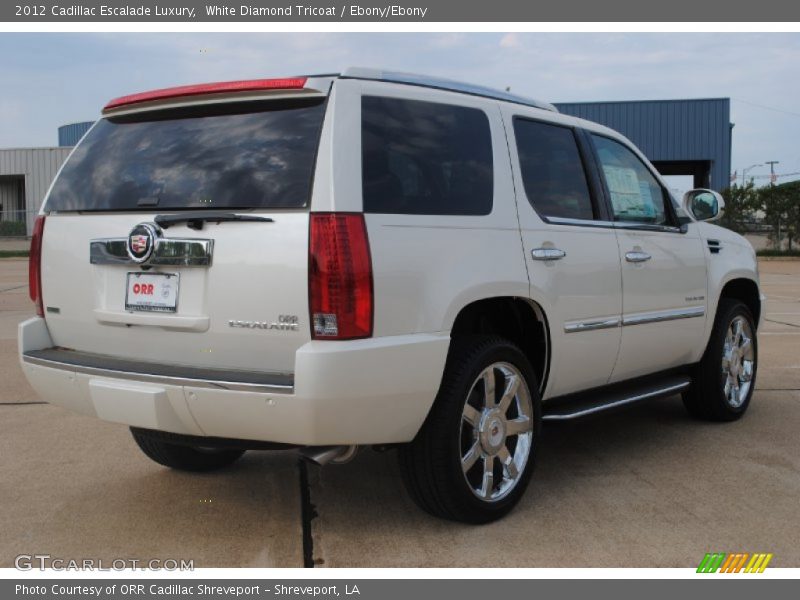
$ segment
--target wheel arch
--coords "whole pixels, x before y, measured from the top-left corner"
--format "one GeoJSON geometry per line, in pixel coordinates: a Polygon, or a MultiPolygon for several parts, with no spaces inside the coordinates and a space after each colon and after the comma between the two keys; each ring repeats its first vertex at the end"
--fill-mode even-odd
{"type": "Polygon", "coordinates": [[[461,308],[455,317],[450,334],[451,338],[473,334],[492,334],[499,335],[515,343],[527,357],[538,379],[540,393],[544,392],[548,378],[551,356],[551,342],[548,321],[545,313],[541,306],[533,300],[516,296],[496,296],[473,301],[461,308]]]}
{"type": "MultiPolygon", "coordinates": [[[[761,319],[762,311],[761,295],[758,284],[752,279],[743,277],[738,277],[729,280],[725,283],[720,292],[720,299],[724,298],[735,299],[744,303],[750,311],[754,319],[755,326],[758,327],[761,319]]],[[[717,304],[717,312],[719,309],[719,301],[717,304]]]]}

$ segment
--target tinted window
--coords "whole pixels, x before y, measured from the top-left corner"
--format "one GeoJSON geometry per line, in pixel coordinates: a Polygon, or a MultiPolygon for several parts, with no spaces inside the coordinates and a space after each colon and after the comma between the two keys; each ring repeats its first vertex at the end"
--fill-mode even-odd
{"type": "Polygon", "coordinates": [[[139,117],[101,119],[77,148],[54,185],[46,208],[62,211],[246,208],[300,208],[308,204],[318,138],[324,112],[324,103],[316,101],[312,104],[261,103],[254,105],[188,109],[180,113],[166,112],[139,117]]]}
{"type": "Polygon", "coordinates": [[[411,214],[484,215],[491,213],[493,193],[493,164],[489,122],[484,112],[477,109],[427,102],[377,97],[362,97],[362,136],[363,204],[365,212],[411,214]]]}
{"type": "Polygon", "coordinates": [[[638,222],[663,225],[670,224],[665,202],[667,195],[654,176],[633,152],[620,143],[605,137],[592,135],[604,176],[610,195],[614,220],[620,221],[638,222]]]}
{"type": "Polygon", "coordinates": [[[569,128],[517,118],[513,121],[524,188],[529,201],[542,216],[589,220],[594,218],[592,202],[576,140],[573,131],[569,128]]]}

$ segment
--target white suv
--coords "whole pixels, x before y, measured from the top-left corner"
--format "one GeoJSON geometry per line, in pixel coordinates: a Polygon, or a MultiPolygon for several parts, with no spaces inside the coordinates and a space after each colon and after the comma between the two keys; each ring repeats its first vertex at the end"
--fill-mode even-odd
{"type": "Polygon", "coordinates": [[[423,509],[442,517],[476,523],[500,518],[519,500],[532,474],[542,420],[570,419],[644,399],[681,393],[691,415],[729,421],[744,414],[753,392],[757,361],[756,330],[763,311],[755,255],[743,237],[705,222],[720,216],[724,204],[716,191],[693,190],[678,207],[649,161],[623,136],[605,127],[558,113],[553,106],[489,89],[405,74],[351,68],[342,74],[185,86],[114,99],[71,155],[54,183],[36,223],[31,255],[31,292],[39,315],[19,325],[19,349],[25,374],[43,399],[82,413],[129,425],[141,449],[156,462],[179,469],[206,470],[229,465],[247,450],[294,446],[321,463],[346,460],[358,445],[397,446],[407,489],[423,509]]]}

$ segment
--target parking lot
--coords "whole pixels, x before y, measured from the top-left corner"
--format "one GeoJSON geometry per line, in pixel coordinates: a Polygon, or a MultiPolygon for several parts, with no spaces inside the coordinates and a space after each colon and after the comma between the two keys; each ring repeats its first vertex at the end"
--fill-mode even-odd
{"type": "Polygon", "coordinates": [[[337,567],[524,567],[695,567],[707,552],[772,552],[774,567],[800,567],[800,434],[800,261],[761,262],[762,285],[768,297],[766,321],[760,335],[760,363],[757,389],[747,416],[735,423],[721,425],[693,421],[686,416],[679,397],[644,404],[625,411],[575,423],[545,426],[535,481],[514,513],[496,524],[474,527],[440,521],[421,513],[404,493],[394,454],[363,449],[354,461],[343,466],[309,467],[303,478],[295,452],[251,452],[226,472],[198,475],[169,471],[144,458],[125,427],[86,418],[40,402],[23,378],[16,356],[16,324],[34,312],[27,294],[27,261],[0,259],[0,532],[0,567],[12,567],[16,555],[40,553],[67,559],[193,559],[196,567],[332,566],[337,567]]]}

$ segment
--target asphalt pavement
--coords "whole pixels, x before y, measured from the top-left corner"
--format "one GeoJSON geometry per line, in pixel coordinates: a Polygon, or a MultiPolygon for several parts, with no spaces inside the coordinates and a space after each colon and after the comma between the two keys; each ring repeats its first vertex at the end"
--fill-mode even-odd
{"type": "Polygon", "coordinates": [[[41,402],[22,376],[16,353],[16,325],[34,310],[27,296],[27,261],[0,258],[0,568],[13,566],[16,555],[41,553],[68,559],[193,559],[195,567],[275,567],[308,565],[338,567],[561,567],[694,567],[707,552],[773,552],[771,566],[800,567],[800,435],[800,261],[761,262],[762,285],[768,297],[766,321],[760,333],[760,363],[757,389],[746,417],[732,424],[708,424],[688,418],[678,396],[574,423],[545,425],[534,482],[515,511],[498,523],[476,527],[440,521],[419,511],[402,488],[394,453],[364,449],[347,465],[301,468],[294,452],[251,452],[231,468],[214,474],[188,474],[167,470],[143,457],[124,426],[100,422],[41,402]]]}

